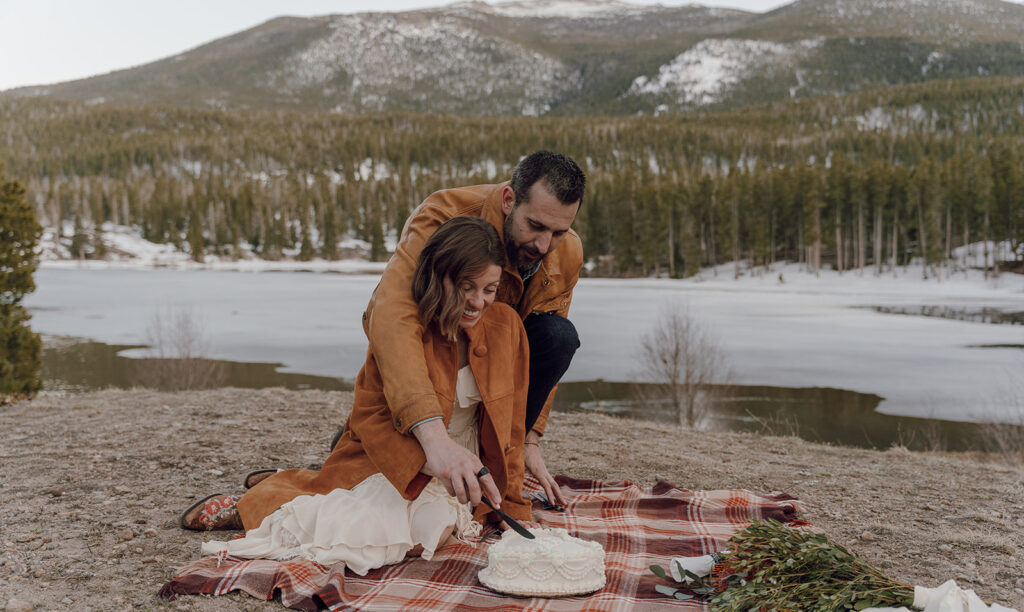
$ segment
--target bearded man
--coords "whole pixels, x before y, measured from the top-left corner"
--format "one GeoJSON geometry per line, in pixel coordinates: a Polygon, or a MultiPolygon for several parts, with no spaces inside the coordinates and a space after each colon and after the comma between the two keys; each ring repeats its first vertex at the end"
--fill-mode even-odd
{"type": "Polygon", "coordinates": [[[547,469],[538,444],[546,426],[554,391],[579,345],[578,333],[567,317],[573,291],[583,262],[581,239],[570,227],[580,207],[585,187],[585,175],[571,157],[547,151],[538,151],[520,160],[508,182],[441,190],[429,196],[412,214],[363,316],[364,328],[378,364],[396,430],[416,436],[424,447],[428,465],[435,475],[459,472],[479,462],[465,456],[470,452],[450,441],[441,422],[442,414],[432,382],[428,376],[422,346],[423,329],[411,291],[411,280],[424,243],[442,223],[456,216],[477,216],[493,224],[502,236],[508,256],[495,299],[514,307],[521,317],[529,340],[530,374],[525,428],[524,465],[540,482],[550,501],[564,504],[559,488],[547,469]]]}

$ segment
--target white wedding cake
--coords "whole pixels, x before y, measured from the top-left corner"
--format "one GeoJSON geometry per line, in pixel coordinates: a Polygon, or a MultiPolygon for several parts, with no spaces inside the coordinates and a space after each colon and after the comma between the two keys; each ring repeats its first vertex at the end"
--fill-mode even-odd
{"type": "Polygon", "coordinates": [[[488,549],[488,566],[477,574],[482,584],[495,591],[520,596],[554,597],[576,595],[593,592],[602,588],[606,581],[603,549],[600,544],[570,536],[565,529],[536,528],[528,530],[537,537],[532,540],[523,537],[510,529],[505,531],[501,539],[488,549]]]}

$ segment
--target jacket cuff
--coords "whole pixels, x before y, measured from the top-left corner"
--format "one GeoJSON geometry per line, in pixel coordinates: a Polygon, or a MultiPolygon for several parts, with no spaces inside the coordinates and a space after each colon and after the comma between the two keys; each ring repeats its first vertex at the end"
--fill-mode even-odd
{"type": "Polygon", "coordinates": [[[415,396],[402,407],[391,406],[392,424],[397,431],[404,435],[409,435],[412,427],[428,419],[436,417],[443,418],[443,412],[438,404],[437,394],[415,396]]]}

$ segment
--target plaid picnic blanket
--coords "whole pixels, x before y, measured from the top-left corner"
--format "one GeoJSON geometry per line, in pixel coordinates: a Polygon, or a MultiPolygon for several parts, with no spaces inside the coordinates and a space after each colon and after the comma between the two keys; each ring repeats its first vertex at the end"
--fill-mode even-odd
{"type": "MultiPolygon", "coordinates": [[[[763,497],[744,490],[690,491],[662,482],[646,490],[632,482],[608,483],[556,477],[568,504],[564,513],[533,506],[533,519],[546,527],[561,527],[574,536],[600,543],[606,551],[607,584],[602,590],[587,596],[556,599],[508,597],[482,587],[476,574],[487,565],[487,545],[493,541],[448,544],[436,553],[433,560],[409,559],[399,564],[372,570],[364,577],[345,572],[343,563],[328,568],[304,559],[281,561],[207,557],[183,567],[180,575],[163,586],[159,596],[172,600],[177,594],[225,594],[237,589],[268,601],[278,596],[285,607],[302,610],[434,611],[442,610],[616,611],[620,610],[707,609],[702,603],[677,601],[656,592],[655,585],[662,583],[648,568],[655,563],[667,568],[672,557],[701,555],[725,549],[727,540],[754,519],[773,518],[789,524],[802,509],[801,503],[785,495],[763,497]]],[[[524,495],[541,489],[528,473],[524,495]]]]}

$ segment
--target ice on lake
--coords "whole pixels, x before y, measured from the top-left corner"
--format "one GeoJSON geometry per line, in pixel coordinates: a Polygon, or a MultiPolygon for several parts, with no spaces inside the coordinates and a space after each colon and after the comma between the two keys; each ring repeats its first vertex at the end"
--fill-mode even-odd
{"type": "MultiPolygon", "coordinates": [[[[1024,277],[1005,273],[996,280],[984,280],[979,273],[940,280],[922,280],[919,267],[882,275],[825,272],[819,279],[793,265],[733,281],[730,269],[692,279],[581,279],[575,294],[570,317],[578,328],[582,343],[565,380],[632,380],[642,375],[637,358],[638,339],[650,328],[667,303],[684,303],[719,339],[733,366],[735,384],[840,388],[883,396],[879,409],[884,413],[965,421],[976,420],[1019,421],[1024,415],[1024,391],[1020,383],[1024,362],[1024,344],[1024,327],[877,312],[875,306],[905,309],[934,306],[971,310],[1024,311],[1024,277]],[[977,348],[986,345],[1002,345],[1009,348],[977,348]]],[[[364,361],[367,345],[360,316],[377,281],[376,275],[152,269],[74,269],[66,267],[42,267],[36,274],[38,290],[27,299],[36,332],[81,337],[112,344],[142,344],[151,314],[165,306],[188,306],[204,321],[214,358],[238,361],[279,362],[289,371],[353,379],[364,361]]]]}

